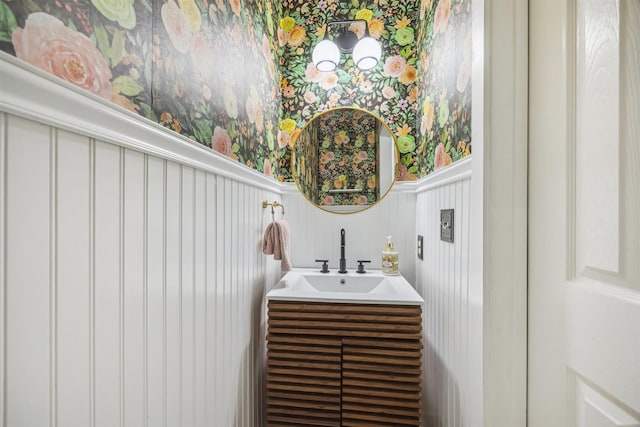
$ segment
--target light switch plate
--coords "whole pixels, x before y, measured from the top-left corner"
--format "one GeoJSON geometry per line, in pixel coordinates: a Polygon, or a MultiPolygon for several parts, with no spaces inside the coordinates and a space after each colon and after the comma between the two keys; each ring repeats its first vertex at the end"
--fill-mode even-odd
{"type": "Polygon", "coordinates": [[[423,260],[423,237],[422,235],[418,235],[417,240],[417,253],[418,259],[423,260]]]}
{"type": "Polygon", "coordinates": [[[441,240],[444,241],[453,243],[454,239],[454,209],[445,209],[441,210],[440,223],[440,230],[441,240]]]}

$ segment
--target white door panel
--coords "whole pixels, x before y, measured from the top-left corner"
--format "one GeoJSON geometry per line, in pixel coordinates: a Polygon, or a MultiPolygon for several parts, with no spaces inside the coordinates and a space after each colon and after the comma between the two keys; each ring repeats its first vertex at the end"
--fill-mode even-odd
{"type": "Polygon", "coordinates": [[[530,43],[529,294],[529,427],[587,427],[640,426],[640,225],[640,158],[639,154],[640,66],[640,0],[543,0],[530,2],[530,43]]]}
{"type": "Polygon", "coordinates": [[[575,407],[575,411],[577,415],[576,426],[581,427],[640,427],[640,420],[636,417],[630,414],[611,401],[605,396],[581,380],[580,378],[576,377],[574,383],[574,389],[576,390],[575,407]]]}

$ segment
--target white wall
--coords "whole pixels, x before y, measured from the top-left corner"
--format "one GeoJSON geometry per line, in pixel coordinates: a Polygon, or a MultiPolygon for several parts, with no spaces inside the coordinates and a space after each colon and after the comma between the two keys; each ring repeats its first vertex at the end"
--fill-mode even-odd
{"type": "Polygon", "coordinates": [[[330,270],[339,268],[340,248],[340,229],[344,227],[346,236],[345,255],[348,270],[356,270],[358,260],[371,260],[371,264],[365,264],[365,268],[381,269],[381,252],[386,248],[387,236],[391,235],[395,248],[399,253],[399,267],[402,274],[413,284],[415,280],[416,237],[415,230],[415,194],[413,186],[403,188],[403,184],[397,183],[382,201],[367,210],[353,214],[337,214],[325,211],[312,205],[299,193],[294,185],[289,186],[283,195],[283,202],[286,207],[286,217],[291,229],[291,247],[292,265],[296,267],[315,267],[320,265],[315,259],[328,259],[330,270]]]}
{"type": "Polygon", "coordinates": [[[264,336],[263,297],[267,288],[279,278],[279,263],[265,257],[260,250],[261,233],[270,216],[261,206],[261,200],[280,200],[278,185],[185,141],[167,131],[105,105],[101,101],[0,60],[0,219],[0,326],[1,426],[220,426],[258,426],[262,424],[264,336]],[[84,114],[72,115],[60,105],[81,109],[84,114]]]}
{"type": "Polygon", "coordinates": [[[481,364],[482,347],[478,337],[482,332],[481,310],[474,306],[471,296],[473,286],[470,275],[471,159],[467,159],[444,170],[433,174],[423,181],[417,195],[416,210],[417,233],[424,236],[424,261],[417,261],[417,290],[425,300],[423,315],[424,342],[423,407],[425,425],[437,427],[470,426],[480,425],[480,418],[474,410],[480,389],[481,370],[475,368],[481,364]],[[454,243],[440,241],[440,213],[441,209],[454,209],[454,243]]]}

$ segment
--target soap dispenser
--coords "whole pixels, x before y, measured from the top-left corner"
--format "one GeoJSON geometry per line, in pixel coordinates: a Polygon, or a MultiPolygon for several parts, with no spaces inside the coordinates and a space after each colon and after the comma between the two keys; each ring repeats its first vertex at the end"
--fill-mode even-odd
{"type": "Polygon", "coordinates": [[[398,252],[394,250],[393,244],[391,240],[391,236],[387,236],[388,241],[385,250],[382,251],[382,270],[383,274],[388,275],[399,275],[398,264],[398,252]]]}

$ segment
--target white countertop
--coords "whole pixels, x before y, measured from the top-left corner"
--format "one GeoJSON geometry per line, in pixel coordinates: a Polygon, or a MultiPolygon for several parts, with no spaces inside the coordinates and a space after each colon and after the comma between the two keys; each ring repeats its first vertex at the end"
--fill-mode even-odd
{"type": "Polygon", "coordinates": [[[370,270],[363,274],[352,271],[342,274],[334,270],[327,273],[321,273],[318,269],[306,268],[295,268],[284,276],[267,294],[267,300],[281,300],[350,303],[375,304],[422,305],[424,301],[407,280],[401,275],[386,276],[379,270],[370,270]]]}

